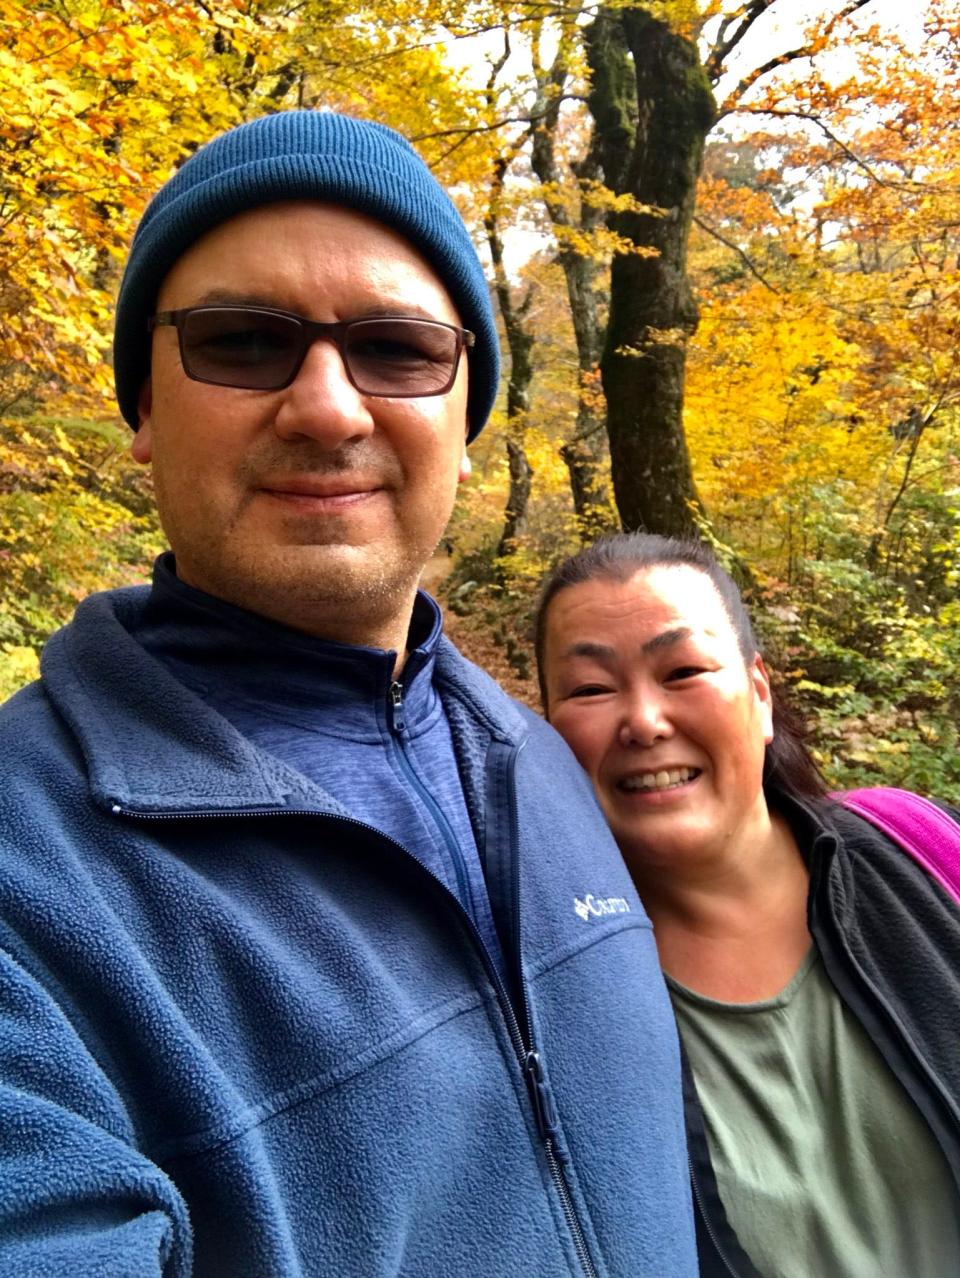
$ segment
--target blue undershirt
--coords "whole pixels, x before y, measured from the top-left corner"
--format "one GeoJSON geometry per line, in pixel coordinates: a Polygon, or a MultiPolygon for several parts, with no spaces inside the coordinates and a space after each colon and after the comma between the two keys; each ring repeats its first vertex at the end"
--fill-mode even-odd
{"type": "Polygon", "coordinates": [[[180,680],[257,746],[316,782],[357,819],[400,843],[445,884],[469,913],[502,976],[504,967],[474,832],[468,814],[448,720],[434,682],[435,657],[443,627],[440,609],[428,595],[418,591],[408,638],[408,655],[399,680],[394,680],[396,653],[324,641],[225,603],[178,580],[173,556],[168,552],[156,561],[149,603],[135,637],[180,680]]]}

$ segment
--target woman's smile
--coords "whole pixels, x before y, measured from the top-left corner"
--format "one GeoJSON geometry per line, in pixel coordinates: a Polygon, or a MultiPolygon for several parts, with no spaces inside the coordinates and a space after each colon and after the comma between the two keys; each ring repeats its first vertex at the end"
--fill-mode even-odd
{"type": "Polygon", "coordinates": [[[745,659],[719,593],[701,572],[683,564],[650,567],[623,581],[597,578],[566,587],[551,600],[546,618],[545,671],[548,715],[589,775],[619,845],[635,874],[655,865],[669,865],[674,874],[723,856],[732,842],[757,836],[766,814],[762,790],[763,758],[773,730],[769,684],[760,658],[745,659]]]}

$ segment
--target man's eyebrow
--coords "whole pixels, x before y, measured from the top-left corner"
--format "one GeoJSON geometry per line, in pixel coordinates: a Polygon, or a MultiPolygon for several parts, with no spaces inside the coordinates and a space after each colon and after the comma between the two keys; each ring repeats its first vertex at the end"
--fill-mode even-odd
{"type": "MultiPolygon", "coordinates": [[[[300,313],[285,305],[279,304],[275,296],[269,296],[219,287],[215,287],[203,293],[194,306],[214,305],[245,306],[273,309],[291,310],[291,313],[300,313]]],[[[361,306],[351,318],[387,318],[410,317],[436,321],[436,317],[424,308],[412,302],[394,303],[374,302],[367,306],[361,306]]]]}
{"type": "Polygon", "coordinates": [[[274,306],[275,304],[264,297],[251,293],[246,293],[224,288],[213,288],[203,293],[193,305],[225,305],[248,306],[274,306]]]}

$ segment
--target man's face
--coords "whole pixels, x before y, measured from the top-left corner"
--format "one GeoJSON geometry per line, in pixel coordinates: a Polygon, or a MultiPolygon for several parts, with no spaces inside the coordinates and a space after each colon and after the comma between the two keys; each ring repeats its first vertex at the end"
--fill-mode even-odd
{"type": "MultiPolygon", "coordinates": [[[[336,345],[323,339],[313,343],[294,382],[283,390],[246,390],[191,381],[183,372],[175,328],[162,326],[154,332],[151,373],[140,396],[140,426],[132,450],[138,461],[152,462],[158,510],[183,581],[229,602],[321,636],[352,642],[402,647],[416,579],[440,538],[452,510],[457,482],[470,472],[465,454],[467,371],[464,355],[453,387],[446,395],[414,399],[365,397],[350,384],[336,345]]],[[[413,245],[382,224],[340,208],[307,201],[265,206],[239,215],[206,234],[179,259],[162,284],[156,310],[172,310],[213,302],[269,306],[327,323],[373,316],[417,316],[460,326],[461,321],[443,285],[413,245]]]]}

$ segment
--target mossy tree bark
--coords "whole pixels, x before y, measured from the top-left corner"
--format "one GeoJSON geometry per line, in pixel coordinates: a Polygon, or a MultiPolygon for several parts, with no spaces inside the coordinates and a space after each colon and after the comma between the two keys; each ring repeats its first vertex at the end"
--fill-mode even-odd
{"type": "MultiPolygon", "coordinates": [[[[604,409],[593,384],[599,366],[603,337],[595,288],[601,265],[597,257],[578,250],[562,240],[562,231],[571,228],[589,235],[603,223],[605,210],[582,199],[576,212],[559,194],[563,181],[556,157],[556,141],[562,96],[568,77],[566,44],[562,43],[550,68],[537,71],[537,94],[532,114],[537,122],[531,131],[531,167],[545,189],[544,202],[549,217],[561,236],[557,261],[563,271],[577,350],[579,380],[576,421],[572,435],[559,449],[567,469],[580,538],[586,543],[611,530],[611,515],[605,479],[609,457],[604,409]]],[[[574,166],[574,176],[582,185],[603,180],[595,137],[581,162],[574,166]]]]}
{"type": "Polygon", "coordinates": [[[525,451],[525,439],[530,403],[530,389],[533,378],[532,352],[535,338],[527,319],[533,296],[529,289],[519,303],[515,302],[503,261],[503,248],[499,225],[498,206],[510,157],[502,155],[495,166],[490,198],[484,221],[494,272],[494,281],[511,361],[507,392],[506,448],[508,456],[509,486],[502,531],[497,552],[498,556],[510,555],[516,548],[516,541],[524,528],[534,472],[525,451]]]}
{"type": "MultiPolygon", "coordinates": [[[[561,446],[560,455],[568,470],[576,517],[582,541],[587,542],[614,528],[606,478],[609,464],[609,449],[604,408],[595,383],[602,351],[603,329],[599,318],[595,285],[601,264],[594,258],[565,248],[558,259],[564,272],[577,350],[579,379],[577,413],[573,435],[561,446]]],[[[593,146],[576,169],[576,176],[583,182],[599,181],[603,175],[593,146]]],[[[589,233],[603,222],[605,215],[602,210],[583,205],[579,229],[589,233]]]]}
{"type": "Polygon", "coordinates": [[[694,483],[682,423],[686,344],[697,325],[698,311],[686,274],[687,247],[706,135],[715,121],[715,102],[695,45],[640,8],[601,11],[590,32],[589,55],[594,77],[590,105],[595,121],[607,185],[655,212],[624,211],[610,219],[614,231],[641,249],[655,249],[655,256],[628,252],[615,256],[611,272],[610,310],[601,365],[615,496],[623,527],[674,535],[697,535],[695,512],[702,509],[694,483]],[[632,61],[632,78],[625,73],[632,61]]]}

